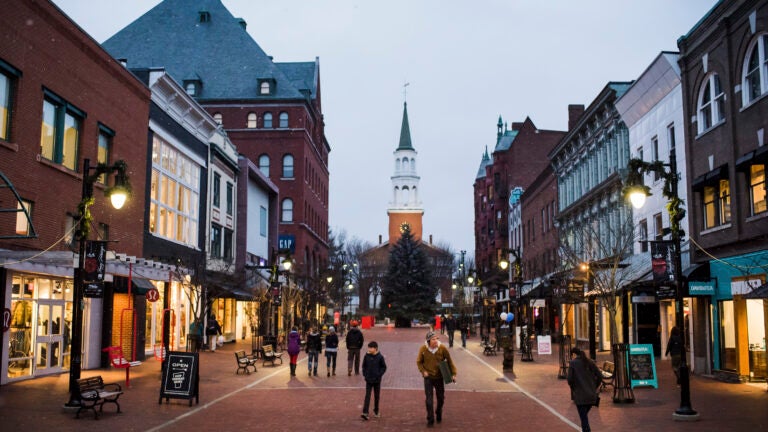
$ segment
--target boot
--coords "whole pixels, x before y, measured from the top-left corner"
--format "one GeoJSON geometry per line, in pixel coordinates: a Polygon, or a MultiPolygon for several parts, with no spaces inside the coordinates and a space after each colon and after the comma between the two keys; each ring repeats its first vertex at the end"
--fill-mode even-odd
{"type": "Polygon", "coordinates": [[[296,365],[294,364],[290,364],[290,375],[292,376],[296,376],[295,371],[296,369],[296,365]]]}
{"type": "Polygon", "coordinates": [[[352,369],[348,369],[348,376],[351,376],[352,374],[352,369]]]}
{"type": "Polygon", "coordinates": [[[314,368],[313,371],[313,375],[316,376],[317,376],[317,368],[314,368]]]}
{"type": "Polygon", "coordinates": [[[335,367],[332,369],[332,375],[335,376],[336,376],[335,367]]]}

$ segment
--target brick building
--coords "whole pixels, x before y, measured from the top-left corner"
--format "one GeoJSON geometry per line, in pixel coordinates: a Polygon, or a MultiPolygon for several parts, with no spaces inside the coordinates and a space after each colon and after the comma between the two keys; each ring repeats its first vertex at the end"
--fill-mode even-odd
{"type": "MultiPolygon", "coordinates": [[[[290,250],[296,261],[300,281],[310,284],[328,263],[328,155],[331,149],[325,137],[321,98],[319,60],[290,63],[275,63],[247,33],[245,20],[235,17],[217,0],[165,0],[104,42],[104,47],[117,58],[123,59],[129,68],[162,66],[222,125],[240,153],[252,161],[280,190],[280,220],[278,226],[280,249],[290,250]]],[[[245,261],[254,262],[272,257],[249,256],[245,261]]]]}

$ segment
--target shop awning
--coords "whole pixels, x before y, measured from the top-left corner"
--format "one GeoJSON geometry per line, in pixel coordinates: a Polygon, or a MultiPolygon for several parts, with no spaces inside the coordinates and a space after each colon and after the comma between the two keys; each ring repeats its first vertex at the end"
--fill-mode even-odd
{"type": "Polygon", "coordinates": [[[707,281],[711,279],[710,274],[710,270],[709,261],[702,263],[694,264],[689,267],[684,269],[682,273],[685,280],[707,281]]]}
{"type": "MultiPolygon", "coordinates": [[[[134,276],[131,278],[132,284],[131,291],[132,295],[146,295],[147,292],[156,287],[148,279],[134,276]]],[[[115,293],[128,293],[128,277],[116,276],[115,275],[113,287],[115,293]]]]}
{"type": "Polygon", "coordinates": [[[743,296],[744,299],[768,299],[768,282],[754,289],[748,293],[743,296]]]}

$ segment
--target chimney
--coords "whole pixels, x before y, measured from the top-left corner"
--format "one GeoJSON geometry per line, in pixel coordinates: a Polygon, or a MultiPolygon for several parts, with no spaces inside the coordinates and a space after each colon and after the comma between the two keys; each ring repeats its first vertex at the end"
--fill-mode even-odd
{"type": "Polygon", "coordinates": [[[580,118],[584,114],[585,108],[584,104],[568,104],[568,129],[569,131],[573,129],[580,118]]]}
{"type": "Polygon", "coordinates": [[[379,245],[383,244],[382,243],[382,236],[380,233],[378,237],[379,241],[379,245]]]}
{"type": "Polygon", "coordinates": [[[432,239],[432,234],[430,234],[429,237],[429,243],[431,246],[433,242],[432,239]]]}

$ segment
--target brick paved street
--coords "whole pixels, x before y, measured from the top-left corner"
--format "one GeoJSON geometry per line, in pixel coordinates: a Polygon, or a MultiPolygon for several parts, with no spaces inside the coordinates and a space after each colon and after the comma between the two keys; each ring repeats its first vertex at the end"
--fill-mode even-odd
{"type": "MultiPolygon", "coordinates": [[[[258,365],[258,373],[235,375],[234,350],[250,348],[250,341],[225,345],[215,353],[201,352],[200,404],[191,407],[182,399],[158,404],[160,384],[160,363],[151,359],[131,371],[131,388],[120,398],[123,414],[114,414],[114,407],[106,406],[104,415],[96,422],[89,413],[79,420],[61,408],[67,397],[67,374],[0,386],[0,417],[3,431],[179,431],[292,430],[351,431],[360,429],[409,431],[426,429],[423,392],[420,377],[415,366],[415,354],[424,337],[425,329],[377,328],[364,331],[366,341],[377,340],[389,366],[382,388],[381,418],[364,422],[359,418],[364,394],[363,377],[346,376],[346,350],[342,347],[336,377],[326,378],[324,362],[318,377],[307,377],[306,356],[301,355],[296,378],[291,379],[287,363],[273,367],[258,365]]],[[[456,384],[447,386],[444,421],[434,429],[449,431],[501,428],[518,431],[579,431],[576,407],[570,403],[567,383],[557,379],[557,356],[534,356],[535,362],[523,363],[516,357],[515,376],[501,374],[502,356],[483,356],[477,338],[470,338],[464,351],[458,342],[451,351],[459,371],[456,384]]],[[[609,393],[602,393],[602,405],[589,413],[593,430],[630,431],[719,431],[768,430],[768,395],[765,384],[733,385],[698,376],[692,378],[692,404],[700,414],[700,421],[692,423],[673,422],[672,413],[679,404],[679,391],[672,380],[668,361],[657,365],[660,381],[660,389],[635,389],[636,403],[619,405],[611,403],[609,393]]],[[[112,369],[83,371],[83,377],[101,375],[109,382],[124,382],[124,373],[112,369]]]]}

